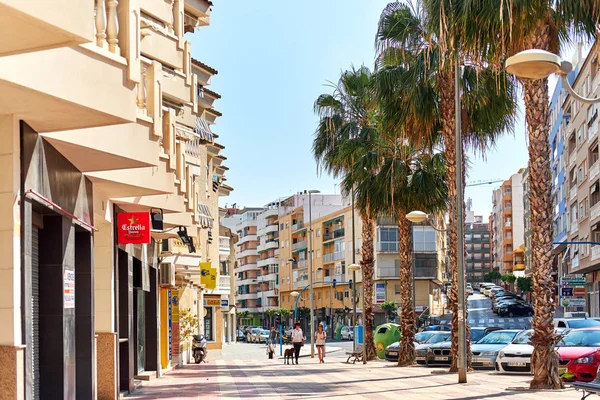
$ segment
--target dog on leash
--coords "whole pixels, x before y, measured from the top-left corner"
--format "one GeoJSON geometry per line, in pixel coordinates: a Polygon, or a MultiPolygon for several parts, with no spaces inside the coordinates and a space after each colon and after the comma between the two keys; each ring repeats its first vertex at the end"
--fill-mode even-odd
{"type": "Polygon", "coordinates": [[[291,363],[294,364],[294,348],[284,349],[284,364],[289,364],[290,359],[291,361],[291,363]]]}

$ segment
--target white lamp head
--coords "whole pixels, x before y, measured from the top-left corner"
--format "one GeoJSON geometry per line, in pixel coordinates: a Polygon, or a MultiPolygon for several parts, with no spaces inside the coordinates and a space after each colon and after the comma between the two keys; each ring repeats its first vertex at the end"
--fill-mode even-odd
{"type": "Polygon", "coordinates": [[[361,266],[358,264],[350,264],[348,267],[349,270],[352,271],[357,271],[361,269],[361,266]]]}
{"type": "Polygon", "coordinates": [[[412,211],[406,215],[406,219],[414,223],[421,223],[427,220],[429,215],[424,212],[420,211],[412,211]]]}
{"type": "Polygon", "coordinates": [[[536,80],[547,78],[550,74],[567,74],[572,70],[572,66],[570,62],[562,61],[560,57],[554,54],[544,50],[534,49],[530,49],[518,53],[506,60],[505,67],[507,72],[520,78],[536,80]]]}
{"type": "Polygon", "coordinates": [[[295,291],[293,291],[289,294],[293,297],[295,297],[299,296],[299,292],[295,291]]]}

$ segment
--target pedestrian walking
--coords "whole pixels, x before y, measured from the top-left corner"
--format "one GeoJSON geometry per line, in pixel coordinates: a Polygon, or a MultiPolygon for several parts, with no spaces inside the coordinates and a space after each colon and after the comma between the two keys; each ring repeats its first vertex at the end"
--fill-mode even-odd
{"type": "Polygon", "coordinates": [[[278,334],[275,328],[276,327],[272,327],[270,332],[269,339],[275,343],[277,339],[278,334]]]}
{"type": "Polygon", "coordinates": [[[275,350],[275,346],[273,342],[274,341],[269,340],[267,347],[267,354],[269,359],[273,359],[273,357],[275,350]]]}
{"type": "Polygon", "coordinates": [[[296,363],[297,365],[300,352],[301,347],[304,345],[304,338],[302,329],[300,327],[300,323],[296,322],[294,328],[292,332],[292,342],[294,347],[294,351],[296,363]]]}
{"type": "Polygon", "coordinates": [[[317,333],[316,331],[315,334],[315,339],[314,337],[315,342],[318,352],[318,358],[319,356],[320,363],[324,363],[325,344],[326,334],[324,331],[323,324],[319,324],[317,333]]]}

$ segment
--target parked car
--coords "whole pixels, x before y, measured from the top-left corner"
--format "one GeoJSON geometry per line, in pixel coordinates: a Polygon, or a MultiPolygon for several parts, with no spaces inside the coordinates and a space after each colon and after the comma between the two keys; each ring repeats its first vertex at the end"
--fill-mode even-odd
{"type": "MultiPolygon", "coordinates": [[[[417,353],[417,363],[421,364],[425,364],[426,360],[425,357],[427,350],[431,345],[445,341],[446,339],[450,337],[451,332],[445,331],[433,331],[429,332],[420,332],[423,333],[431,333],[431,336],[425,341],[421,343],[415,342],[415,349],[417,353]],[[422,353],[422,357],[418,356],[422,353]]],[[[386,347],[385,352],[385,359],[388,361],[397,361],[400,348],[400,341],[398,341],[393,343],[386,347]]]]}
{"type": "Polygon", "coordinates": [[[436,331],[422,331],[424,332],[419,332],[415,334],[415,342],[420,343],[418,344],[426,342],[430,337],[436,334],[436,331]]]}
{"type": "Polygon", "coordinates": [[[519,333],[525,332],[521,330],[499,330],[490,333],[471,346],[472,358],[472,364],[473,368],[495,368],[497,355],[500,351],[514,340],[519,333]]]}
{"type": "MultiPolygon", "coordinates": [[[[426,366],[450,365],[452,360],[450,353],[451,342],[448,341],[440,343],[434,344],[428,349],[426,357],[426,366]]],[[[499,327],[470,327],[470,335],[471,343],[474,343],[480,340],[488,334],[498,330],[503,330],[499,327]]]]}
{"type": "Polygon", "coordinates": [[[423,328],[423,332],[434,331],[451,331],[451,329],[450,325],[445,325],[442,324],[438,325],[430,325],[426,327],[423,328]]]}
{"type": "Polygon", "coordinates": [[[490,293],[492,289],[496,288],[500,288],[501,289],[499,286],[493,285],[491,286],[487,286],[482,290],[482,294],[483,294],[488,297],[490,297],[490,293]]]}
{"type": "Polygon", "coordinates": [[[489,293],[489,297],[493,298],[500,294],[509,293],[506,289],[499,287],[494,288],[490,289],[489,293]]]}
{"type": "Polygon", "coordinates": [[[236,341],[242,341],[246,340],[246,336],[242,330],[240,329],[238,329],[236,333],[236,341]]]}
{"type": "Polygon", "coordinates": [[[559,365],[559,374],[564,381],[591,381],[596,378],[597,370],[600,363],[600,327],[588,327],[590,328],[576,329],[571,331],[558,343],[559,365]]]}
{"type": "Polygon", "coordinates": [[[467,296],[468,295],[473,295],[474,291],[472,286],[470,285],[472,284],[467,284],[466,289],[467,296]]]}
{"type": "Polygon", "coordinates": [[[498,315],[502,317],[503,316],[507,316],[511,317],[516,316],[524,316],[522,315],[532,316],[534,312],[533,308],[529,305],[520,303],[501,303],[502,304],[498,309],[498,315]]]}
{"type": "Polygon", "coordinates": [[[258,341],[260,332],[262,330],[259,328],[251,328],[247,334],[247,342],[252,343],[254,343],[258,341]]]}
{"type": "MultiPolygon", "coordinates": [[[[531,373],[531,355],[533,351],[533,347],[530,343],[531,337],[533,334],[533,330],[528,330],[514,339],[512,343],[507,346],[500,351],[496,360],[496,370],[505,373],[531,373]]],[[[559,335],[564,335],[570,331],[568,329],[560,328],[555,329],[555,333],[559,335]]]]}
{"type": "Polygon", "coordinates": [[[492,311],[497,314],[500,307],[501,308],[507,306],[505,305],[514,304],[528,304],[522,300],[511,298],[504,298],[492,304],[492,311]]]}
{"type": "Polygon", "coordinates": [[[577,329],[598,326],[600,326],[600,322],[598,319],[590,318],[555,318],[554,323],[555,327],[562,328],[568,328],[577,329]]]}
{"type": "Polygon", "coordinates": [[[354,338],[354,331],[353,327],[345,326],[344,326],[341,331],[341,334],[342,340],[353,340],[354,338]]]}
{"type": "Polygon", "coordinates": [[[257,343],[263,343],[267,344],[269,339],[270,333],[270,331],[268,330],[262,329],[261,331],[260,329],[257,339],[257,343]]]}

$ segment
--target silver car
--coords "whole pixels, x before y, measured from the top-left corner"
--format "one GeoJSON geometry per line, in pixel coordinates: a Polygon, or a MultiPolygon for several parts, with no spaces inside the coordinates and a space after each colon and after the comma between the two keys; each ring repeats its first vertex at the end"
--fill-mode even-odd
{"type": "Polygon", "coordinates": [[[517,338],[519,334],[522,334],[526,331],[518,330],[498,330],[488,334],[476,343],[471,346],[472,358],[472,364],[473,368],[495,368],[497,356],[500,351],[517,338]]]}

